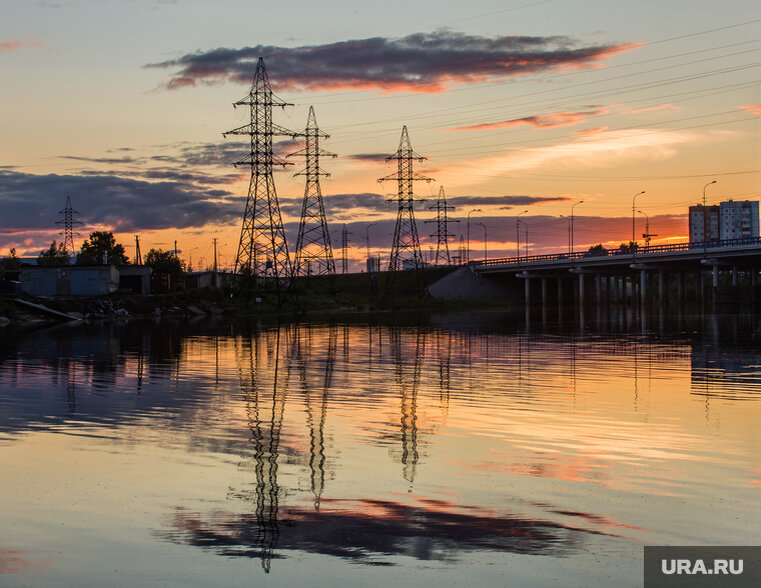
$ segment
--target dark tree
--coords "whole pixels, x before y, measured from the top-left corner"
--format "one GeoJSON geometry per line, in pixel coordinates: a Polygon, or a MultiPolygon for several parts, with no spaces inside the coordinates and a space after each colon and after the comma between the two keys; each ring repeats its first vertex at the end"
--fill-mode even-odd
{"type": "Polygon", "coordinates": [[[179,258],[171,251],[165,251],[161,249],[152,249],[144,256],[144,265],[151,267],[154,273],[161,273],[170,275],[172,278],[172,283],[177,283],[186,268],[185,262],[179,258]]]}
{"type": "Polygon", "coordinates": [[[19,269],[21,264],[19,257],[17,257],[15,248],[11,248],[8,256],[3,256],[0,260],[0,268],[13,271],[19,269]]]}
{"type": "Polygon", "coordinates": [[[41,251],[37,259],[37,264],[40,265],[49,266],[68,265],[70,261],[70,256],[63,243],[56,243],[56,240],[53,240],[49,248],[46,250],[41,251]]]}
{"type": "Polygon", "coordinates": [[[117,243],[111,231],[96,231],[90,234],[89,239],[85,240],[82,245],[76,263],[79,265],[104,265],[104,256],[107,264],[124,265],[128,263],[128,259],[125,254],[125,250],[123,245],[117,243]]]}

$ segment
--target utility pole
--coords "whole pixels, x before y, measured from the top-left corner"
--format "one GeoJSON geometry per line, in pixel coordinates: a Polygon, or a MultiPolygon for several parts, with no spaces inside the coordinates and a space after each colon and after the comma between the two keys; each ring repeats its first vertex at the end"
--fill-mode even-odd
{"type": "Polygon", "coordinates": [[[135,265],[143,265],[143,259],[141,253],[139,239],[139,235],[135,235],[135,265]]]}
{"type": "Polygon", "coordinates": [[[222,135],[247,135],[250,139],[250,153],[234,165],[250,165],[250,180],[235,264],[235,273],[243,279],[263,280],[268,273],[273,278],[278,295],[278,302],[282,301],[281,290],[281,281],[289,279],[293,275],[280,208],[275,188],[273,173],[274,165],[284,166],[289,164],[273,153],[273,135],[296,137],[296,133],[274,124],[272,120],[272,106],[278,106],[282,108],[290,104],[281,101],[273,96],[263,59],[259,57],[252,85],[248,95],[233,105],[250,107],[250,123],[222,135]]]}
{"type": "Polygon", "coordinates": [[[306,140],[306,148],[286,156],[303,156],[306,160],[306,168],[293,177],[301,175],[306,176],[306,185],[304,194],[296,248],[296,259],[293,271],[298,274],[313,273],[311,269],[313,261],[317,268],[316,275],[335,275],[335,265],[319,180],[320,176],[330,176],[319,168],[319,155],[337,157],[332,153],[319,148],[319,138],[329,138],[327,134],[321,133],[317,125],[314,108],[310,106],[306,129],[302,135],[306,140]]]}
{"type": "Polygon", "coordinates": [[[216,274],[218,270],[217,253],[217,239],[215,236],[213,239],[213,270],[214,274],[216,274]]]}
{"type": "Polygon", "coordinates": [[[428,236],[437,238],[437,243],[434,261],[435,265],[443,264],[448,266],[451,262],[448,245],[448,239],[455,236],[448,232],[448,223],[461,221],[454,219],[449,219],[447,210],[452,210],[456,207],[447,204],[445,192],[441,185],[436,205],[429,207],[429,210],[436,210],[436,218],[424,221],[426,223],[436,223],[437,229],[436,233],[428,236]]]}
{"type": "Polygon", "coordinates": [[[67,196],[65,208],[58,213],[64,215],[64,219],[55,223],[64,225],[64,230],[59,234],[64,237],[63,244],[64,250],[74,255],[73,235],[79,236],[79,233],[73,230],[73,226],[83,224],[78,220],[74,219],[74,214],[79,214],[78,211],[72,209],[70,198],[71,197],[67,196]]]}
{"type": "Polygon", "coordinates": [[[414,196],[413,191],[413,181],[421,180],[429,182],[433,180],[413,171],[413,161],[423,161],[427,159],[415,153],[412,149],[406,125],[402,130],[398,151],[386,158],[386,161],[397,160],[398,164],[397,172],[379,179],[378,181],[396,180],[398,184],[398,194],[395,200],[398,202],[398,210],[389,263],[389,272],[396,272],[403,268],[403,261],[401,257],[405,254],[412,260],[416,269],[420,269],[423,263],[419,239],[414,216],[413,205],[414,196]]]}

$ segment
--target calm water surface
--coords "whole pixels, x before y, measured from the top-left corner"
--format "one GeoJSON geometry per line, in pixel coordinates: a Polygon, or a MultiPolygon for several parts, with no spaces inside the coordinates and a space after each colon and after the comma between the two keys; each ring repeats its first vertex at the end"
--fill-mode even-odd
{"type": "Polygon", "coordinates": [[[761,350],[754,337],[758,319],[700,316],[672,325],[619,321],[561,327],[488,314],[431,318],[418,324],[135,323],[46,330],[0,340],[0,586],[231,586],[583,586],[641,586],[643,545],[758,545],[761,525],[761,470],[758,429],[761,412],[761,350]]]}

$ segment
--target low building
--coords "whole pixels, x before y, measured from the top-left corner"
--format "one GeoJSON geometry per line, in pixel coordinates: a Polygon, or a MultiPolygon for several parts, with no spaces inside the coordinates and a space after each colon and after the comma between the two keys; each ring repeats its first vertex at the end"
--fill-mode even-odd
{"type": "Polygon", "coordinates": [[[92,296],[112,293],[119,289],[119,269],[114,265],[94,266],[70,266],[22,266],[20,270],[20,278],[23,292],[36,296],[92,296]]]}
{"type": "Polygon", "coordinates": [[[149,266],[139,265],[127,265],[119,267],[119,290],[128,290],[138,294],[146,295],[151,293],[151,276],[152,270],[149,266]]]}

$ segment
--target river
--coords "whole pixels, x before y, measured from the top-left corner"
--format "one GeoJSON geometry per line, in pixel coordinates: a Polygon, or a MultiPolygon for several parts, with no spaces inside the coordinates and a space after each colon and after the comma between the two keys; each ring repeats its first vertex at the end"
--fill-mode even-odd
{"type": "Polygon", "coordinates": [[[560,323],[494,313],[338,322],[260,323],[254,320],[106,323],[3,335],[0,346],[0,585],[19,586],[471,586],[641,586],[643,545],[757,545],[761,518],[761,467],[758,428],[761,415],[761,356],[757,318],[706,315],[667,321],[613,320],[560,323]]]}

